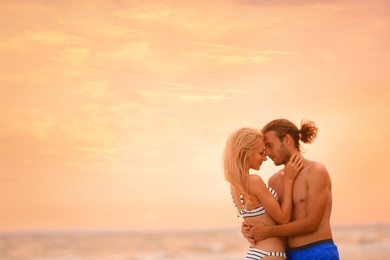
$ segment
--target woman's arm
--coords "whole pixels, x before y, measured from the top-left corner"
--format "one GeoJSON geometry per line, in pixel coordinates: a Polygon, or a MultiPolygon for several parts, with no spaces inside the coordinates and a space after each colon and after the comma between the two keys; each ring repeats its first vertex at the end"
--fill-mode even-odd
{"type": "Polygon", "coordinates": [[[330,186],[330,179],[326,170],[322,167],[316,167],[306,179],[308,189],[308,193],[305,217],[286,224],[271,226],[266,226],[261,222],[251,223],[250,232],[245,235],[249,240],[251,242],[262,240],[268,237],[275,236],[297,236],[313,232],[317,230],[320,224],[327,205],[327,197],[329,192],[328,190],[330,186]],[[254,237],[253,241],[250,238],[254,237]]]}
{"type": "Polygon", "coordinates": [[[281,206],[279,203],[273,196],[266,187],[260,176],[254,175],[249,184],[249,188],[250,192],[256,196],[267,211],[270,216],[279,224],[289,222],[291,217],[292,205],[292,187],[294,179],[302,168],[303,165],[301,156],[298,152],[291,157],[289,162],[285,166],[283,182],[284,188],[284,193],[283,200],[281,206]],[[253,177],[257,176],[258,178],[253,177]]]}

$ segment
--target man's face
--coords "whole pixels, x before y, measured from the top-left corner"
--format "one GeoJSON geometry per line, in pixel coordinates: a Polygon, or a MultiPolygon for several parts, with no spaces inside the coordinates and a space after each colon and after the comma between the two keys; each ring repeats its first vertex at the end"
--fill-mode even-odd
{"type": "Polygon", "coordinates": [[[273,160],[275,165],[277,166],[279,165],[286,164],[289,160],[291,156],[290,152],[287,149],[283,141],[280,141],[275,131],[269,131],[264,134],[266,155],[272,160],[273,160]]]}

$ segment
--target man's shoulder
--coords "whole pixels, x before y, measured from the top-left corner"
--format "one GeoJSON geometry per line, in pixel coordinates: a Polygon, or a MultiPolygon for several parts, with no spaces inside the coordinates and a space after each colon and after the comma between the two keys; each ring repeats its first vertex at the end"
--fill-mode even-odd
{"type": "Polygon", "coordinates": [[[308,161],[305,168],[304,169],[305,174],[309,179],[311,175],[313,179],[314,178],[319,178],[321,175],[322,177],[320,178],[329,178],[329,174],[326,167],[323,163],[315,161],[308,161]]]}
{"type": "Polygon", "coordinates": [[[320,162],[316,161],[306,160],[306,166],[305,168],[316,171],[326,171],[326,168],[324,164],[320,162]]]}
{"type": "Polygon", "coordinates": [[[276,180],[281,179],[284,173],[284,169],[282,169],[272,175],[269,179],[272,180],[276,180]]]}

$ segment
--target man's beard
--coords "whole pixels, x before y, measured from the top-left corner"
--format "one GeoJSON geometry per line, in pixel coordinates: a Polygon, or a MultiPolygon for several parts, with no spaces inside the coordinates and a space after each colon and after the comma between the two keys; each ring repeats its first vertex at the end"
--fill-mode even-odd
{"type": "Polygon", "coordinates": [[[280,150],[280,164],[278,165],[284,164],[282,165],[286,165],[289,161],[291,157],[291,153],[288,151],[284,145],[283,144],[280,150]]]}

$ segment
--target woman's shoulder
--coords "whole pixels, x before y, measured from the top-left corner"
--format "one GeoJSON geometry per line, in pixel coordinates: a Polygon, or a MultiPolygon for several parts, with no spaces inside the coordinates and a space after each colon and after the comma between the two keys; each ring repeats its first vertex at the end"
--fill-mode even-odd
{"type": "Polygon", "coordinates": [[[262,178],[257,174],[250,174],[248,178],[248,181],[251,182],[263,182],[262,178]]]}
{"type": "Polygon", "coordinates": [[[264,185],[265,187],[265,184],[263,180],[259,175],[255,174],[250,174],[248,178],[248,186],[250,191],[252,191],[252,189],[258,189],[259,187],[264,185]]]}

